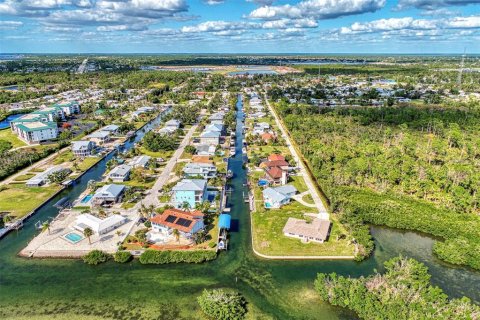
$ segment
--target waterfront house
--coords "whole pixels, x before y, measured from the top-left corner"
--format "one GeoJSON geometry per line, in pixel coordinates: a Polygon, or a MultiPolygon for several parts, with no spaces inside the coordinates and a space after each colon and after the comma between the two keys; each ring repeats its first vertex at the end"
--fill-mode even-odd
{"type": "Polygon", "coordinates": [[[272,188],[270,187],[263,190],[264,204],[265,208],[272,209],[272,208],[276,209],[280,208],[284,205],[290,203],[291,198],[295,195],[297,191],[295,187],[291,185],[285,185],[278,187],[272,188]]]}
{"type": "Polygon", "coordinates": [[[253,130],[253,134],[256,135],[260,135],[270,130],[270,126],[269,124],[264,122],[260,122],[260,123],[255,124],[253,130]]]}
{"type": "Polygon", "coordinates": [[[165,128],[171,132],[174,132],[180,128],[181,122],[179,120],[173,119],[166,122],[164,128],[165,128]]]}
{"type": "Polygon", "coordinates": [[[329,220],[314,218],[310,223],[305,220],[293,218],[290,217],[287,222],[283,229],[284,235],[290,237],[299,239],[305,243],[312,242],[323,243],[328,237],[330,230],[330,226],[331,224],[329,220]]]}
{"type": "Polygon", "coordinates": [[[119,165],[112,169],[108,175],[109,179],[115,182],[122,182],[128,180],[132,167],[128,165],[124,164],[120,165],[119,165]]]}
{"type": "Polygon", "coordinates": [[[92,204],[97,205],[117,203],[121,201],[123,194],[125,190],[125,186],[118,184],[109,184],[103,186],[96,191],[92,198],[92,204]]]}
{"type": "Polygon", "coordinates": [[[48,177],[52,174],[59,172],[65,171],[70,172],[70,169],[66,168],[62,166],[56,166],[47,169],[44,171],[37,174],[26,182],[26,186],[31,187],[39,187],[46,184],[50,182],[48,177]]]}
{"type": "Polygon", "coordinates": [[[159,241],[167,240],[173,236],[173,230],[178,230],[181,236],[187,239],[189,239],[196,233],[204,229],[203,213],[199,210],[187,211],[172,208],[166,210],[161,214],[157,215],[150,219],[152,227],[152,230],[147,234],[148,240],[156,242],[159,241]]]}
{"type": "Polygon", "coordinates": [[[223,124],[216,123],[212,123],[212,124],[207,125],[204,130],[206,132],[208,131],[217,132],[221,134],[223,132],[224,128],[223,124]]]}
{"type": "Polygon", "coordinates": [[[132,159],[129,163],[130,166],[134,168],[146,168],[148,165],[151,159],[151,157],[146,155],[140,155],[142,156],[137,156],[132,159]]]}
{"type": "Polygon", "coordinates": [[[217,173],[217,169],[216,166],[210,163],[188,163],[183,169],[183,170],[185,177],[189,178],[196,177],[201,177],[204,179],[208,179],[216,177],[217,173]]]}
{"type": "Polygon", "coordinates": [[[110,141],[111,133],[112,132],[99,130],[100,131],[96,131],[85,137],[87,139],[99,145],[101,145],[109,141],[110,141]]]}
{"type": "Polygon", "coordinates": [[[272,154],[268,156],[267,160],[270,161],[285,161],[285,157],[279,154],[272,154]]]}
{"type": "Polygon", "coordinates": [[[261,139],[266,143],[268,143],[274,140],[275,138],[275,137],[272,133],[266,132],[262,134],[261,135],[261,139]]]}
{"type": "Polygon", "coordinates": [[[223,125],[224,113],[222,112],[218,112],[216,113],[215,113],[209,117],[209,120],[211,124],[218,124],[223,125]]]}
{"type": "Polygon", "coordinates": [[[104,219],[101,219],[90,214],[80,214],[76,219],[74,229],[75,229],[83,233],[86,228],[90,228],[95,234],[100,235],[105,234],[116,229],[127,222],[127,218],[119,214],[114,214],[104,219]]]}
{"type": "Polygon", "coordinates": [[[103,131],[108,132],[112,135],[117,135],[119,132],[119,126],[114,124],[110,124],[112,125],[108,125],[101,128],[100,131],[103,131]]]}
{"type": "Polygon", "coordinates": [[[189,204],[190,208],[194,208],[196,204],[202,203],[205,200],[206,196],[207,180],[199,179],[183,179],[174,186],[172,190],[173,192],[172,201],[177,208],[182,207],[185,202],[189,204]]]}
{"type": "Polygon", "coordinates": [[[73,141],[72,144],[72,151],[75,157],[80,158],[84,158],[88,156],[92,155],[92,153],[95,148],[95,143],[91,141],[87,141],[81,140],[83,141],[73,141]]]}
{"type": "Polygon", "coordinates": [[[197,155],[202,156],[211,156],[215,155],[216,147],[215,145],[201,144],[199,145],[197,145],[196,148],[197,155]]]}
{"type": "Polygon", "coordinates": [[[220,132],[216,131],[203,131],[201,135],[200,136],[200,142],[201,144],[212,145],[218,145],[220,142],[220,136],[221,136],[220,132]]]}
{"type": "Polygon", "coordinates": [[[273,167],[269,168],[265,168],[265,178],[269,183],[271,185],[285,185],[288,181],[288,172],[280,167],[273,167]]]}

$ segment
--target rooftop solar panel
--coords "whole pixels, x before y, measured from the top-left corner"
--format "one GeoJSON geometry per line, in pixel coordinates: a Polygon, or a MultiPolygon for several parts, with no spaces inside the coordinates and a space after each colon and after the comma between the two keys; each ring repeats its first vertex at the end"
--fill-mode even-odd
{"type": "Polygon", "coordinates": [[[173,223],[176,219],[176,217],[172,215],[169,215],[166,219],[165,221],[169,223],[173,223]]]}
{"type": "Polygon", "coordinates": [[[183,218],[179,218],[176,222],[176,224],[186,227],[189,227],[191,223],[191,221],[183,218]]]}

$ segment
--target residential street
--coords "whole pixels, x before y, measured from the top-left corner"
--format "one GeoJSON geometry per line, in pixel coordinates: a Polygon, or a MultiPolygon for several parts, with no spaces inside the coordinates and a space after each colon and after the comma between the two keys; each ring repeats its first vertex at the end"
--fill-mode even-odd
{"type": "Polygon", "coordinates": [[[182,141],[178,148],[170,159],[167,163],[162,172],[155,183],[150,192],[145,198],[134,207],[134,209],[138,209],[142,203],[147,207],[153,205],[157,207],[160,203],[158,198],[159,192],[167,182],[174,167],[177,162],[183,153],[184,149],[189,143],[198,125],[193,125],[189,130],[182,141]]]}
{"type": "Polygon", "coordinates": [[[281,131],[282,135],[286,141],[288,147],[295,161],[300,169],[300,171],[304,178],[307,187],[311,192],[312,197],[315,204],[318,209],[318,212],[321,218],[329,219],[329,214],[321,198],[318,193],[318,191],[314,184],[310,175],[306,169],[304,164],[301,160],[282,122],[272,106],[270,104],[265,93],[264,94],[264,98],[267,105],[271,113],[274,117],[277,124],[281,131]]]}

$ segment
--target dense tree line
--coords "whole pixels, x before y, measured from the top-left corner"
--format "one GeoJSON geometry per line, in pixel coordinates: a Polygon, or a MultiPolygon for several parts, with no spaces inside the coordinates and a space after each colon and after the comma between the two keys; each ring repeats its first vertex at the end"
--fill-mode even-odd
{"type": "Polygon", "coordinates": [[[171,250],[163,251],[151,250],[147,250],[142,253],[139,259],[140,263],[145,264],[155,264],[178,263],[184,262],[187,263],[200,263],[216,259],[217,255],[215,251],[210,250],[200,251],[202,250],[192,251],[169,251],[171,250]]]}
{"type": "Polygon", "coordinates": [[[422,231],[441,237],[446,241],[435,244],[435,252],[441,258],[451,263],[464,264],[480,269],[480,207],[480,169],[478,161],[480,157],[480,112],[478,107],[468,108],[412,107],[352,108],[340,108],[334,109],[292,105],[279,103],[277,107],[309,163],[314,174],[331,202],[333,211],[337,212],[351,230],[355,238],[360,243],[358,255],[367,256],[373,249],[373,243],[363,222],[422,231]]]}
{"type": "Polygon", "coordinates": [[[422,319],[463,319],[467,320],[480,318],[480,308],[472,303],[468,298],[450,299],[441,289],[430,284],[430,275],[426,266],[416,260],[401,258],[392,258],[384,264],[386,270],[384,274],[377,273],[368,277],[355,279],[340,276],[334,273],[330,274],[318,274],[314,285],[322,300],[336,306],[347,308],[355,312],[362,319],[393,319],[397,320],[422,319]]]}
{"type": "Polygon", "coordinates": [[[142,144],[147,150],[155,152],[162,151],[171,151],[177,149],[177,144],[175,140],[171,137],[167,135],[158,133],[152,131],[148,131],[145,135],[142,140],[142,144]]]}

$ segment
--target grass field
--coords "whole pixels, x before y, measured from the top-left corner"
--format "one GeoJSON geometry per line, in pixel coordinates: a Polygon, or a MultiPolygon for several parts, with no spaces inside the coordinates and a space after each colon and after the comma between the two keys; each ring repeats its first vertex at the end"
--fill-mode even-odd
{"type": "Polygon", "coordinates": [[[8,128],[6,129],[0,130],[0,140],[4,140],[8,141],[12,144],[12,148],[23,147],[21,146],[26,146],[27,144],[21,140],[8,128]]]}
{"type": "Polygon", "coordinates": [[[28,187],[23,184],[11,184],[4,190],[0,191],[0,212],[10,212],[12,216],[21,217],[29,213],[62,188],[56,185],[52,185],[45,187],[28,187]]]}
{"type": "Polygon", "coordinates": [[[78,165],[79,170],[84,171],[86,170],[101,160],[101,157],[87,157],[80,161],[78,165]]]}
{"type": "Polygon", "coordinates": [[[150,151],[143,147],[140,147],[139,149],[142,154],[157,158],[162,158],[166,161],[173,155],[174,151],[162,151],[156,152],[150,151]]]}

